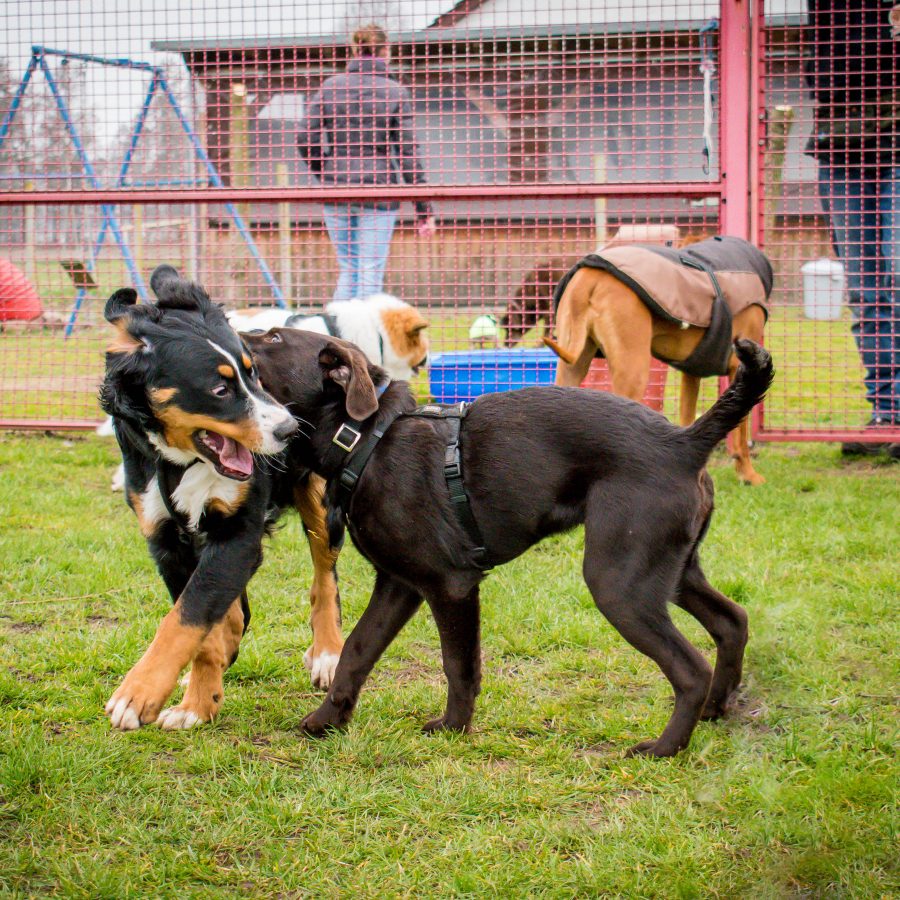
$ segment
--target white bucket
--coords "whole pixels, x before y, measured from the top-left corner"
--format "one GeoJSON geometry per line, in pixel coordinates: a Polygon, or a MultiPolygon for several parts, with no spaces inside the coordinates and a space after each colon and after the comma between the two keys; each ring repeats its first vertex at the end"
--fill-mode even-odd
{"type": "Polygon", "coordinates": [[[844,292],[844,269],[840,262],[824,258],[805,263],[801,268],[803,281],[804,311],[807,318],[819,320],[835,320],[840,319],[844,292]]]}

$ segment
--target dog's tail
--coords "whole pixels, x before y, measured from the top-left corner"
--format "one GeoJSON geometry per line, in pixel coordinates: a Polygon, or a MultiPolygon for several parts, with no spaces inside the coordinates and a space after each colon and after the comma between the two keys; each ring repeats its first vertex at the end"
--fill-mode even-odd
{"type": "Polygon", "coordinates": [[[715,446],[727,436],[764,397],[772,382],[774,375],[774,368],[771,356],[763,347],[748,339],[738,338],[734,342],[734,350],[741,364],[732,383],[709,410],[692,425],[681,431],[676,438],[676,444],[685,451],[687,463],[693,468],[698,469],[703,467],[715,446]]]}
{"type": "Polygon", "coordinates": [[[545,335],[542,339],[544,344],[550,348],[553,352],[569,365],[573,365],[577,362],[578,356],[574,354],[570,351],[564,348],[556,341],[545,335]]]}

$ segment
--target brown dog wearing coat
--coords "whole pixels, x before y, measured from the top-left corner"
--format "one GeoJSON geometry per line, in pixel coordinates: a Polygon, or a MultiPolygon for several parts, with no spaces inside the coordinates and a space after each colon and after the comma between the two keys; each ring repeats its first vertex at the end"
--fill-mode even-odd
{"type": "MultiPolygon", "coordinates": [[[[633,245],[604,249],[588,257],[559,284],[555,297],[557,340],[545,337],[544,341],[559,357],[556,376],[557,385],[576,386],[583,382],[593,358],[600,353],[608,362],[613,393],[641,401],[649,380],[651,356],[682,370],[679,416],[682,427],[695,420],[700,377],[724,373],[733,380],[739,363],[731,348],[733,340],[740,336],[761,344],[767,315],[765,304],[772,287],[772,268],[761,252],[748,243],[734,238],[715,238],[681,249],[633,245]],[[714,323],[711,312],[717,293],[716,282],[728,307],[714,323]],[[722,341],[717,345],[707,337],[714,325],[722,341]]],[[[749,422],[745,418],[732,435],[736,470],[740,481],[756,486],[766,480],[752,466],[749,449],[749,422]]]]}

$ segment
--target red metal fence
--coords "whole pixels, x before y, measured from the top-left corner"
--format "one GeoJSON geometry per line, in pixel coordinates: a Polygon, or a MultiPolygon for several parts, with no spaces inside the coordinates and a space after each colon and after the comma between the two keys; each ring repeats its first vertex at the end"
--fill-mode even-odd
{"type": "MultiPolygon", "coordinates": [[[[543,0],[289,4],[266,0],[252,8],[233,0],[200,10],[166,0],[85,14],[72,21],[64,3],[12,1],[5,6],[0,71],[0,264],[0,422],[7,427],[88,427],[100,418],[95,397],[106,339],[102,303],[115,288],[132,283],[143,295],[153,266],[167,261],[204,284],[213,297],[235,307],[282,304],[310,314],[321,310],[340,287],[336,245],[329,235],[323,204],[399,204],[382,288],[425,311],[438,368],[445,378],[515,384],[552,378],[553,357],[539,347],[554,283],[572,263],[622,229],[676,227],[681,240],[722,233],[757,239],[773,258],[777,284],[766,338],[776,355],[780,378],[757,425],[757,437],[841,439],[859,433],[871,413],[865,373],[840,283],[806,267],[811,261],[844,259],[822,208],[815,164],[803,152],[815,103],[803,78],[803,58],[822,38],[812,34],[806,1],[784,0],[751,17],[747,0],[584,0],[569,5],[543,0]],[[328,185],[329,167],[317,178],[298,146],[325,80],[355,65],[347,36],[369,21],[382,25],[392,41],[386,74],[400,84],[414,140],[404,133],[370,137],[399,151],[406,180],[360,188],[353,175],[328,185]],[[513,348],[502,317],[524,301],[526,332],[513,348]],[[423,203],[432,203],[437,233],[422,237],[423,203]],[[43,311],[35,317],[31,285],[43,311]]],[[[339,96],[321,123],[326,147],[349,139],[339,96]]],[[[675,411],[677,379],[668,378],[666,412],[675,411]]],[[[416,385],[422,397],[433,391],[426,371],[416,385]]],[[[889,367],[878,357],[879,389],[889,367]]]]}

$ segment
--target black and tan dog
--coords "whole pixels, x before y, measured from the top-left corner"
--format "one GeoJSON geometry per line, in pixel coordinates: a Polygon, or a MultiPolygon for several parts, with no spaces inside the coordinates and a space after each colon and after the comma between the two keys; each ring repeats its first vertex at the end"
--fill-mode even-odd
{"type": "Polygon", "coordinates": [[[330,525],[338,527],[342,508],[354,543],[376,569],[376,584],[368,607],[348,638],[324,703],[303,722],[312,735],[348,722],[371,667],[425,598],[437,622],[449,690],[445,715],[426,724],[426,730],[469,728],[480,684],[479,587],[488,566],[509,562],[545,536],[585,524],[583,573],[597,606],[628,642],[655,660],[675,689],[675,711],[660,737],[634,746],[636,753],[667,757],[686,746],[699,719],[721,717],[740,680],[748,626],[745,611],[708,585],[697,554],[713,510],[713,486],[704,465],[713,449],[761,398],[772,380],[770,355],[748,340],[735,347],[743,365],[730,388],[698,422],[683,430],[642,405],[607,393],[556,387],[533,388],[484,396],[472,403],[463,419],[436,408],[418,410],[405,383],[390,383],[352,344],[302,332],[278,329],[248,339],[264,381],[275,397],[313,425],[307,463],[326,478],[330,525]],[[673,625],[666,608],[671,601],[689,611],[712,634],[718,650],[715,671],[673,625]]]}
{"type": "Polygon", "coordinates": [[[251,357],[223,313],[198,286],[181,279],[172,267],[160,266],[150,280],[158,303],[136,305],[136,293],[129,289],[118,290],[106,304],[105,315],[118,332],[108,350],[100,403],[112,418],[125,465],[127,498],[175,606],[163,620],[151,645],[107,703],[106,710],[114,727],[129,731],[156,720],[163,728],[187,728],[215,717],[223,701],[223,673],[236,657],[249,617],[246,585],[262,561],[262,540],[283,507],[294,506],[299,510],[309,539],[315,571],[311,594],[314,640],[305,658],[316,684],[328,687],[342,646],[335,567],[338,550],[328,540],[321,497],[324,484],[297,461],[288,444],[299,428],[292,414],[263,390],[251,357]],[[192,667],[184,698],[179,705],[163,710],[183,667],[192,667]]]}

